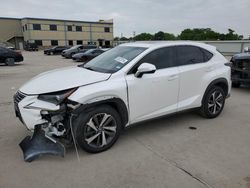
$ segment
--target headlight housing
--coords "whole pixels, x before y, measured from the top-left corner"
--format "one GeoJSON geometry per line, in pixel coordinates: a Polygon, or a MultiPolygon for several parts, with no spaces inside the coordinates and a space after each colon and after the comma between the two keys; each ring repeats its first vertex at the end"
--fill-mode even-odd
{"type": "Polygon", "coordinates": [[[44,101],[52,103],[56,105],[59,105],[60,104],[74,92],[77,88],[72,88],[74,89],[70,89],[56,92],[44,94],[40,94],[38,97],[38,99],[44,101]]]}

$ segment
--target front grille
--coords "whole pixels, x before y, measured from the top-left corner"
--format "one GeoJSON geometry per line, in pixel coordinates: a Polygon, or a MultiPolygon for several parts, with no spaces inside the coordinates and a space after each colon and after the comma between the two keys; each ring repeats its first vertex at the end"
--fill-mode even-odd
{"type": "Polygon", "coordinates": [[[23,100],[26,96],[25,94],[19,91],[16,91],[18,92],[14,95],[13,99],[14,97],[14,105],[16,116],[19,118],[21,122],[23,122],[20,111],[18,107],[18,103],[23,100]]]}

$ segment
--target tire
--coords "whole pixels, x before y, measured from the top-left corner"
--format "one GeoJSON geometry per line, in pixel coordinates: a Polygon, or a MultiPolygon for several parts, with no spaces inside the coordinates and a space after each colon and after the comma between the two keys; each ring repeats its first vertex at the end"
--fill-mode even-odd
{"type": "Polygon", "coordinates": [[[215,86],[214,86],[211,88],[206,92],[202,101],[202,105],[200,109],[200,113],[203,117],[208,118],[216,118],[222,111],[224,107],[225,101],[225,96],[226,96],[224,91],[221,87],[215,86]]]}
{"type": "Polygon", "coordinates": [[[6,58],[5,60],[5,64],[9,66],[13,66],[15,63],[15,59],[13,58],[6,58]]]}
{"type": "Polygon", "coordinates": [[[237,88],[239,88],[241,84],[238,82],[232,82],[232,87],[237,88]]]}
{"type": "Polygon", "coordinates": [[[71,53],[70,56],[71,59],[72,57],[75,53],[71,53]]]}
{"type": "Polygon", "coordinates": [[[120,134],[121,129],[122,125],[120,116],[115,109],[107,105],[101,105],[103,106],[98,106],[92,109],[82,112],[73,123],[74,129],[74,133],[76,140],[77,144],[84,150],[91,153],[98,153],[106,150],[113,146],[113,145],[117,140],[120,134]],[[105,120],[106,117],[106,122],[105,120]]]}

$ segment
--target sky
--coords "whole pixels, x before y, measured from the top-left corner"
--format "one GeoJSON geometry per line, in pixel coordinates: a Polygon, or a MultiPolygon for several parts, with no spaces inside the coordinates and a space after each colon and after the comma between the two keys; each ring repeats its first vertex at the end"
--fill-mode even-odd
{"type": "Polygon", "coordinates": [[[1,8],[0,17],[16,17],[18,18],[27,17],[61,19],[73,20],[96,21],[100,19],[114,19],[114,36],[124,36],[128,37],[133,36],[133,33],[138,34],[143,32],[154,33],[161,31],[172,33],[176,35],[180,33],[183,29],[190,28],[211,28],[216,31],[226,33],[229,27],[234,30],[239,34],[243,34],[245,38],[249,38],[250,34],[250,0],[105,0],[22,0],[6,0],[1,2],[1,8]]]}

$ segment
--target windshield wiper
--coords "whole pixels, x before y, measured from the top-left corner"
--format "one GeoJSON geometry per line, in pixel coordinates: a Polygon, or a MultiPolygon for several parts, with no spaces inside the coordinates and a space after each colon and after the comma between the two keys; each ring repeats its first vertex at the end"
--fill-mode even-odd
{"type": "Polygon", "coordinates": [[[92,71],[96,71],[92,68],[90,67],[83,67],[84,68],[92,71]]]}

